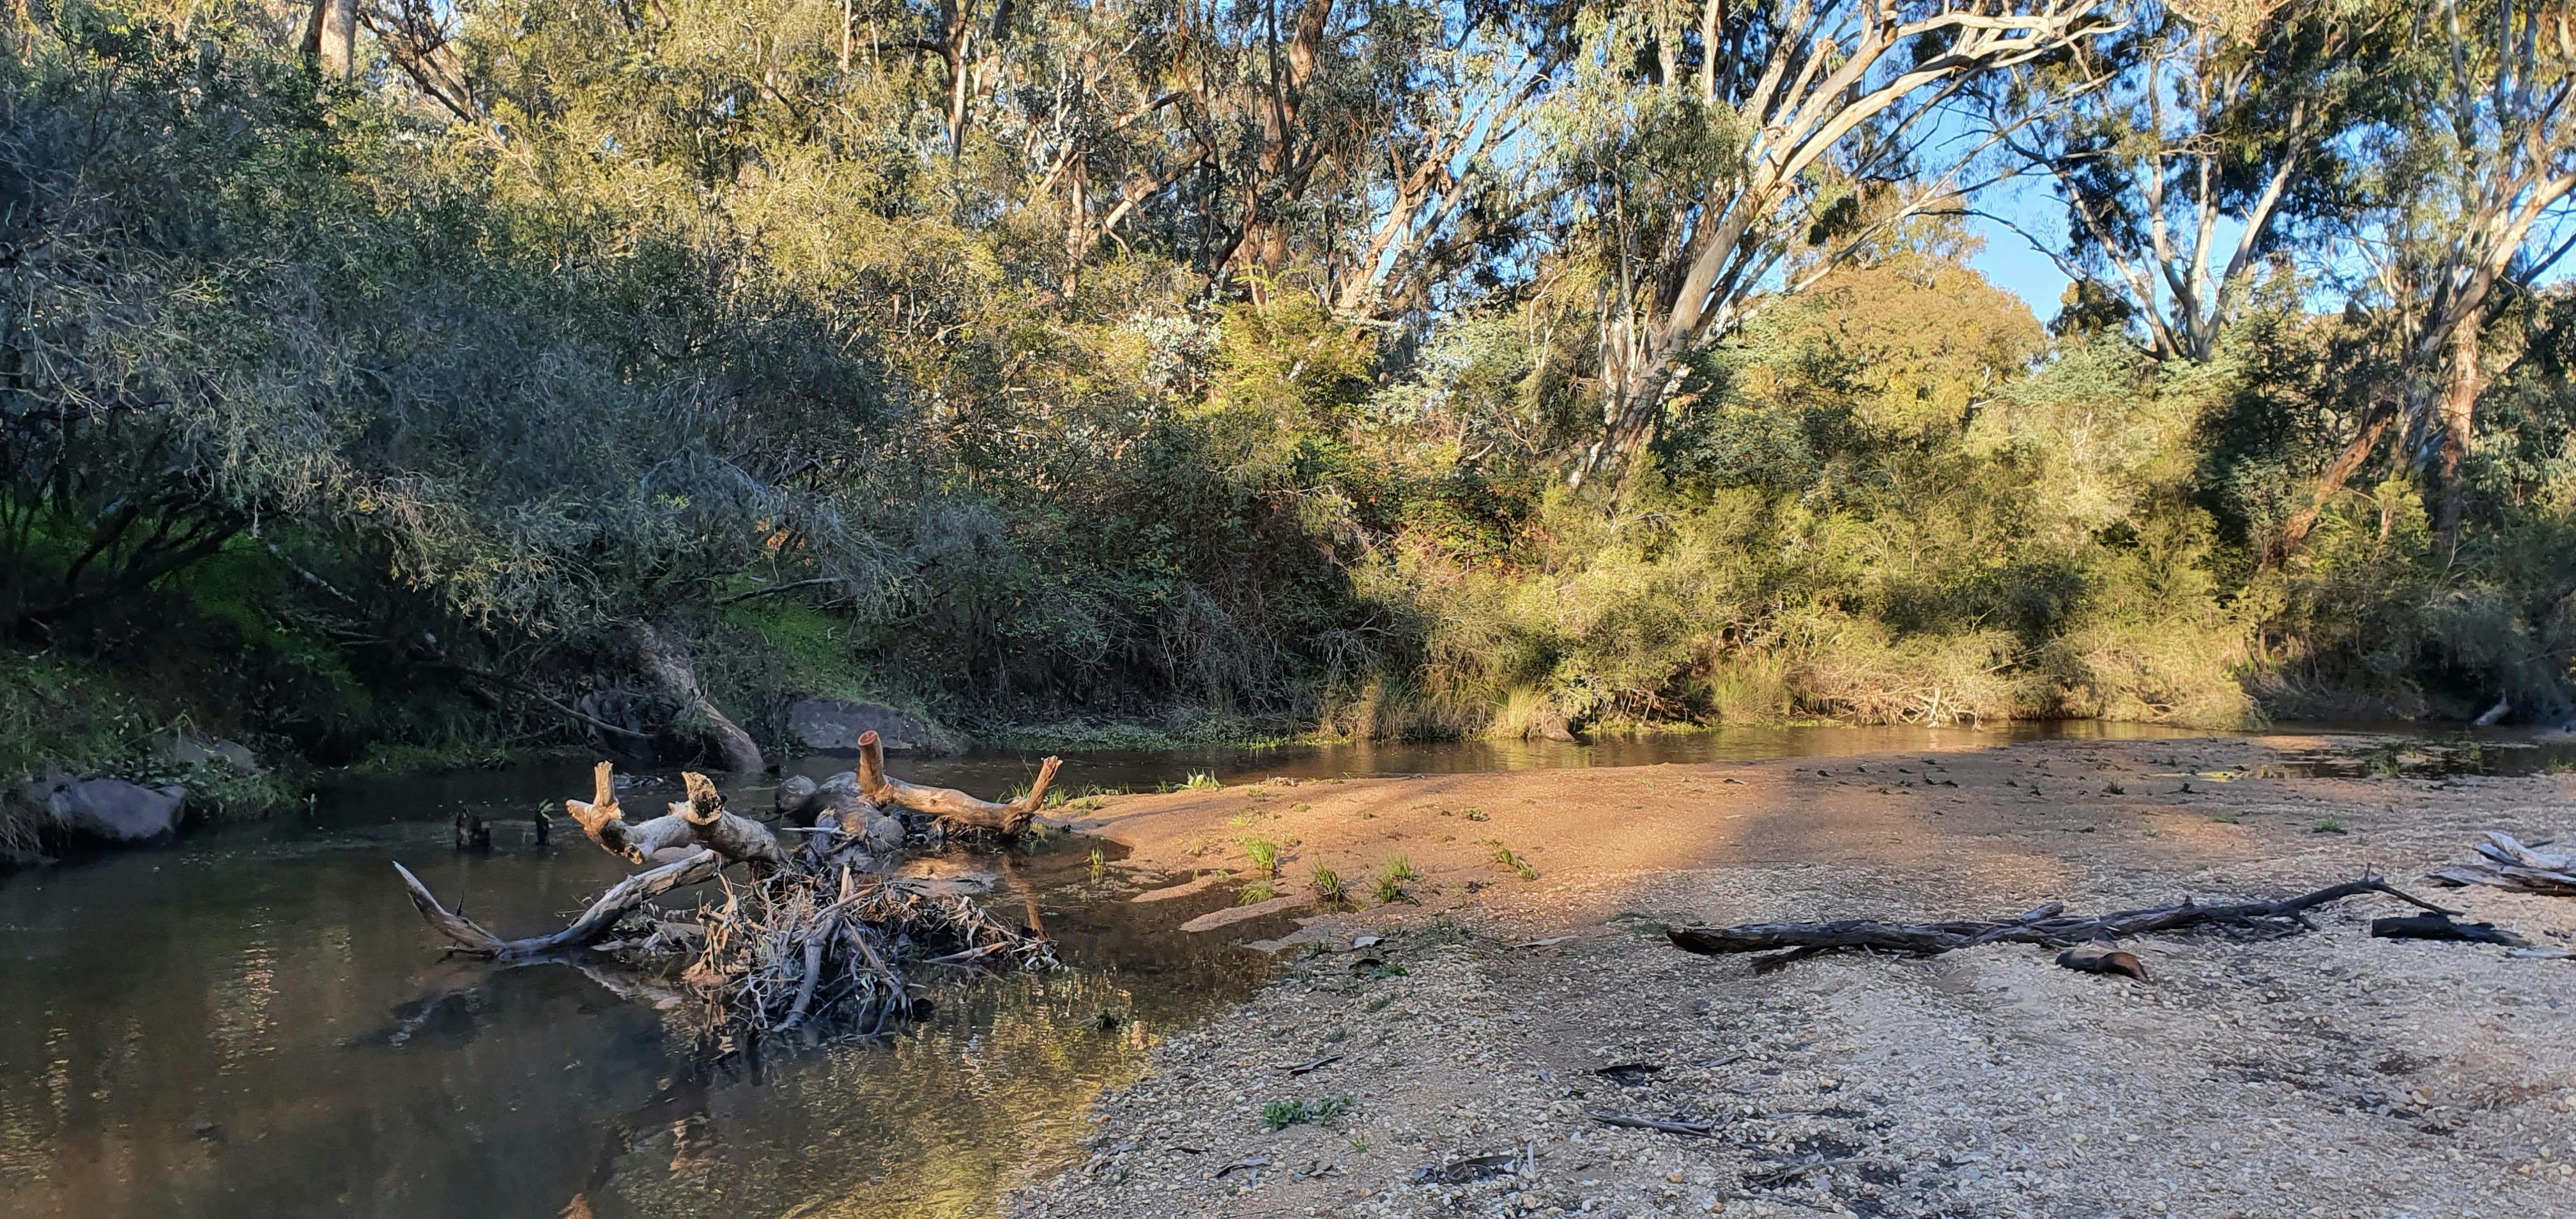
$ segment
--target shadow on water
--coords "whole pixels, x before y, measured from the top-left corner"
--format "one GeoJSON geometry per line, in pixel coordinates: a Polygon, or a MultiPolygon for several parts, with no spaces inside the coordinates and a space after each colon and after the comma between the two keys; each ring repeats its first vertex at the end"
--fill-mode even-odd
{"type": "MultiPolygon", "coordinates": [[[[528,813],[588,787],[587,765],[570,761],[503,771],[353,780],[323,794],[310,816],[195,835],[180,847],[0,876],[0,1215],[118,1216],[893,1216],[986,1214],[1012,1182],[1071,1157],[1090,1096],[1134,1076],[1153,1037],[1205,1019],[1261,982],[1269,963],[1230,946],[1284,925],[1244,924],[1226,938],[1183,937],[1169,929],[1226,897],[1132,906],[1091,874],[1088,841],[988,859],[1006,874],[990,901],[1053,935],[1071,969],[1053,975],[933,980],[931,1016],[885,1044],[764,1045],[710,1058],[653,1011],[560,964],[507,969],[440,957],[386,865],[399,856],[439,893],[506,935],[550,928],[626,870],[561,824],[549,850],[529,842],[528,813]],[[491,819],[499,849],[488,856],[453,853],[450,822],[461,810],[491,819]]],[[[2112,724],[1995,731],[1803,728],[1548,743],[1389,744],[1068,756],[1068,787],[1153,789],[1205,772],[1224,780],[1618,765],[1988,747],[2037,736],[2176,736],[2112,724]]],[[[1029,755],[900,760],[905,778],[996,793],[1026,781],[1029,755]]],[[[2372,773],[2377,738],[2353,738],[2299,764],[2372,773]]],[[[2445,766],[2525,766],[2533,750],[2431,753],[2445,766]]],[[[794,769],[822,775],[849,763],[817,757],[794,769]]],[[[766,807],[766,789],[743,789],[737,807],[766,807]]],[[[677,789],[668,776],[646,776],[639,790],[677,789]]]]}

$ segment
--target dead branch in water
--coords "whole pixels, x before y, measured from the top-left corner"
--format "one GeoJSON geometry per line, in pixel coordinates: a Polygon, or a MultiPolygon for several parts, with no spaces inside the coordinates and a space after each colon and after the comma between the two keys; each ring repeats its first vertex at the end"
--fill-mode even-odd
{"type": "MultiPolygon", "coordinates": [[[[701,1001],[684,1015],[703,1030],[737,1025],[766,1030],[814,1028],[871,1035],[901,1024],[915,1008],[905,970],[916,965],[1042,969],[1055,965],[1051,944],[1033,932],[999,921],[968,895],[982,888],[970,878],[895,875],[910,829],[864,795],[856,774],[780,786],[780,810],[796,817],[817,813],[801,849],[789,852],[766,826],[728,811],[720,791],[701,773],[683,774],[687,796],[659,817],[629,823],[618,799],[612,767],[597,765],[591,800],[566,800],[566,812],[593,842],[612,854],[649,867],[617,883],[563,930],[525,939],[505,939],[439,903],[412,873],[396,864],[410,900],[434,929],[465,952],[506,961],[561,956],[613,961],[629,970],[678,970],[677,988],[655,991],[657,1008],[679,993],[701,1001]],[[666,892],[712,880],[722,889],[691,914],[674,916],[647,906],[666,892]],[[723,873],[738,862],[751,874],[738,882],[723,873]]],[[[986,802],[946,789],[917,787],[884,777],[880,755],[873,771],[877,790],[898,807],[925,814],[918,827],[928,841],[937,841],[939,819],[1016,832],[1036,807],[1056,763],[1049,759],[1033,792],[1010,804],[986,802]]]]}
{"type": "Polygon", "coordinates": [[[1911,924],[1864,920],[1811,923],[1780,923],[1673,929],[1667,935],[1673,946],[1704,956],[1781,951],[1756,961],[1756,969],[1768,970],[1823,953],[1860,949],[1924,957],[1996,942],[2028,943],[2060,948],[2153,933],[2212,927],[2266,937],[2294,934],[2315,928],[2303,915],[2309,909],[2365,894],[2385,895],[2437,914],[2457,913],[2408,895],[2372,874],[2297,897],[2220,905],[2202,905],[2191,902],[2092,916],[2067,916],[2061,903],[2048,903],[2012,919],[1911,924]]]}
{"type": "Polygon", "coordinates": [[[432,927],[455,942],[465,952],[501,959],[518,959],[571,952],[588,948],[607,937],[624,914],[674,888],[699,883],[717,875],[725,861],[713,850],[700,850],[625,879],[602,895],[568,927],[548,935],[515,940],[502,939],[460,914],[449,912],[406,867],[395,863],[412,902],[432,927]]]}

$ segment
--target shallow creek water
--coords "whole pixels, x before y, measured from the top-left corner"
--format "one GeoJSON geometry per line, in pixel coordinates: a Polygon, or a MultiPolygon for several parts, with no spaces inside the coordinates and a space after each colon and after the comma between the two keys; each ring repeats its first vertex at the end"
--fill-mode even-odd
{"type": "MultiPolygon", "coordinates": [[[[0,1215],[458,1217],[925,1216],[990,1214],[1010,1185],[1074,1157],[1089,1098],[1134,1076],[1153,1037],[1207,1018],[1267,976],[1268,962],[1233,945],[1259,923],[1213,939],[1172,930],[1208,903],[1128,904],[1093,878],[1087,842],[970,860],[1002,875],[992,902],[1043,924],[1072,968],[1056,974],[932,982],[933,1015],[888,1043],[767,1044],[708,1060],[656,1015],[561,964],[506,968],[441,956],[386,866],[395,857],[503,935],[545,930],[626,870],[560,820],[550,848],[528,842],[528,810],[588,789],[587,767],[567,762],[492,772],[377,778],[334,785],[302,816],[189,836],[180,846],[0,873],[0,1215]],[[448,841],[458,811],[477,810],[496,824],[494,853],[458,856],[448,841]]],[[[2065,732],[1804,728],[1647,737],[1583,745],[1467,743],[1069,756],[1061,781],[1071,788],[1152,788],[1204,772],[1223,778],[1425,773],[1989,747],[2022,736],[2065,732]]],[[[1025,780],[1028,757],[896,760],[902,777],[990,792],[1025,780]]],[[[2075,725],[2081,735],[2167,735],[2151,729],[2075,725]]],[[[816,757],[792,768],[819,776],[848,763],[816,757]]],[[[766,808],[766,788],[743,789],[737,807],[766,808]]]]}

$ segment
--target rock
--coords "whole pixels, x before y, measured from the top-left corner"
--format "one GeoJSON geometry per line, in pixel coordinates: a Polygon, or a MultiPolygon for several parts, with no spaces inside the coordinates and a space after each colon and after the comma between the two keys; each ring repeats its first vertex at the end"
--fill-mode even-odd
{"type": "Polygon", "coordinates": [[[815,802],[819,791],[819,784],[809,776],[797,775],[781,780],[774,792],[774,806],[779,814],[792,817],[802,814],[815,802]]]}
{"type": "Polygon", "coordinates": [[[1229,878],[1222,873],[1210,872],[1181,883],[1140,893],[1128,899],[1132,903],[1148,903],[1188,896],[1225,882],[1229,878]]]}
{"type": "Polygon", "coordinates": [[[47,811],[56,826],[65,832],[124,844],[149,841],[175,833],[187,791],[176,784],[154,789],[116,778],[77,779],[55,772],[27,785],[28,800],[47,811]]]}
{"type": "Polygon", "coordinates": [[[1309,901],[1304,897],[1292,895],[1273,898],[1257,903],[1229,908],[1202,915],[1182,924],[1180,930],[1187,933],[1204,932],[1269,915],[1303,908],[1309,901]]]}
{"type": "Polygon", "coordinates": [[[900,848],[905,841],[906,831],[902,821],[879,813],[867,817],[863,833],[867,849],[877,854],[888,854],[900,848]]]}
{"type": "Polygon", "coordinates": [[[789,734],[810,752],[857,753],[859,735],[874,730],[887,750],[941,754],[957,752],[956,740],[924,718],[880,704],[811,697],[796,702],[789,707],[789,734]]]}
{"type": "Polygon", "coordinates": [[[166,758],[183,768],[210,765],[222,765],[244,774],[260,774],[263,769],[256,754],[246,746],[224,739],[204,741],[172,732],[162,738],[161,751],[166,758]]]}

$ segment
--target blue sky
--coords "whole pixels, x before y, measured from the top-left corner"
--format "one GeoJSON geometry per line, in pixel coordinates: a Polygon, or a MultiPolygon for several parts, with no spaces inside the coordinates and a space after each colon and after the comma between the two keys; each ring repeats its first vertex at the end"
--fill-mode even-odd
{"type": "MultiPolygon", "coordinates": [[[[1982,217],[1969,217],[1967,226],[1985,240],[1984,248],[1969,260],[1972,266],[1994,284],[2021,297],[2040,321],[2047,322],[2057,314],[2068,279],[2047,256],[2034,249],[2022,235],[1982,217]]],[[[1985,189],[1975,205],[2010,217],[2028,231],[2050,241],[2063,235],[2063,208],[2043,180],[2022,177],[1985,189]]]]}

